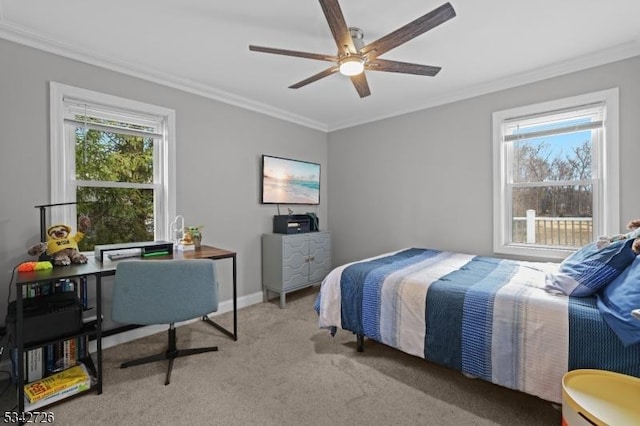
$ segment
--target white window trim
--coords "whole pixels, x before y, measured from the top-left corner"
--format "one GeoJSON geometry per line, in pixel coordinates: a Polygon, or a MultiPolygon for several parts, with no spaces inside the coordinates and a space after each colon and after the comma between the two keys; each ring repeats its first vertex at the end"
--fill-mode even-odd
{"type": "MultiPolygon", "coordinates": [[[[163,199],[158,203],[162,212],[156,212],[155,240],[168,240],[170,221],[176,216],[175,127],[175,110],[63,84],[51,81],[50,86],[50,125],[51,203],[76,202],[75,186],[67,183],[75,181],[75,171],[68,160],[74,149],[73,142],[65,143],[64,106],[64,98],[67,97],[88,102],[109,105],[131,111],[135,111],[164,117],[167,123],[165,138],[167,143],[158,148],[158,164],[155,172],[167,176],[163,183],[163,199]]],[[[70,208],[59,208],[50,210],[51,222],[68,224],[76,228],[75,205],[70,208]]]]}
{"type": "Polygon", "coordinates": [[[600,235],[612,235],[620,232],[619,209],[619,99],[618,87],[597,92],[499,111],[493,113],[493,171],[494,253],[536,258],[563,259],[576,249],[528,247],[526,245],[508,244],[509,228],[511,224],[505,219],[510,216],[511,200],[507,200],[505,187],[507,172],[506,150],[503,141],[503,122],[511,118],[536,114],[598,102],[605,102],[604,132],[603,133],[604,149],[601,166],[593,171],[594,187],[594,198],[599,205],[594,209],[593,216],[594,229],[600,235]]]}

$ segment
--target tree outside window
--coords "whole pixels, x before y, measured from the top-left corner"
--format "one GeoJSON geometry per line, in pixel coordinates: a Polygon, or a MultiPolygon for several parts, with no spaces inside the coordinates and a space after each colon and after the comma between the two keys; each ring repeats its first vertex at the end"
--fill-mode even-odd
{"type": "Polygon", "coordinates": [[[69,208],[51,210],[50,222],[65,223],[75,228],[79,214],[90,216],[92,227],[79,244],[81,251],[93,251],[95,245],[162,240],[167,240],[170,218],[175,217],[175,111],[162,107],[52,82],[50,87],[51,107],[51,183],[52,203],[77,202],[69,208]]]}
{"type": "Polygon", "coordinates": [[[84,128],[77,126],[74,131],[75,139],[76,178],[77,182],[76,195],[78,212],[89,216],[92,222],[92,230],[79,244],[80,250],[89,251],[97,244],[108,244],[149,241],[154,241],[154,192],[153,188],[137,187],[137,184],[153,184],[153,152],[154,139],[150,137],[131,136],[119,133],[84,128]],[[132,187],[104,187],[92,185],[110,184],[114,182],[131,185],[132,187]]]}

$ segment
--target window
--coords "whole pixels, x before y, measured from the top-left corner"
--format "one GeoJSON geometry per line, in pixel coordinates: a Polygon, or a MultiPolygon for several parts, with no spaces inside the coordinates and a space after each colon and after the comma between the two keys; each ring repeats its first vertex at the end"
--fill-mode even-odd
{"type": "Polygon", "coordinates": [[[497,112],[493,114],[494,156],[494,251],[498,253],[560,259],[601,235],[619,233],[618,118],[618,90],[612,89],[605,91],[497,112]]]}
{"type": "Polygon", "coordinates": [[[79,244],[81,251],[91,251],[95,245],[168,239],[169,218],[175,216],[175,111],[165,108],[52,82],[50,86],[51,118],[51,203],[78,203],[50,209],[51,223],[65,223],[77,230],[77,216],[85,214],[91,219],[92,229],[79,244]]]}

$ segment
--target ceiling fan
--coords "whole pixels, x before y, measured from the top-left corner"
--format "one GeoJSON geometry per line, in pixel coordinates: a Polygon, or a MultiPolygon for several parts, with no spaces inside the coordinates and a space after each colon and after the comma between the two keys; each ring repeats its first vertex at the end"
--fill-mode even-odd
{"type": "Polygon", "coordinates": [[[334,62],[332,66],[316,74],[288,87],[296,89],[338,72],[349,76],[360,97],[363,98],[371,94],[364,70],[402,73],[429,76],[434,76],[440,71],[439,67],[381,59],[378,57],[456,16],[455,10],[448,2],[430,12],[369,44],[365,45],[363,39],[363,33],[361,29],[347,26],[339,4],[337,0],[319,0],[337,46],[338,50],[336,55],[328,55],[281,49],[250,45],[248,49],[252,51],[334,62]]]}

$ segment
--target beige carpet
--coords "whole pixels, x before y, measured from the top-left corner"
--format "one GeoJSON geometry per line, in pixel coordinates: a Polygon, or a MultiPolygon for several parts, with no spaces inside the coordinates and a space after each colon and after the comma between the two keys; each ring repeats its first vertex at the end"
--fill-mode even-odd
{"type": "MultiPolygon", "coordinates": [[[[478,380],[469,379],[454,371],[434,365],[371,341],[365,341],[365,353],[355,352],[355,336],[342,330],[335,338],[317,327],[317,315],[312,307],[318,287],[288,295],[286,308],[281,310],[275,302],[258,304],[239,311],[239,339],[236,343],[202,321],[178,328],[178,347],[218,345],[221,351],[176,359],[170,386],[164,386],[165,362],[120,369],[119,364],[123,361],[165,350],[166,333],[161,333],[111,348],[104,352],[104,387],[102,395],[88,394],[54,406],[55,424],[70,425],[402,425],[560,425],[561,413],[548,402],[478,380]]],[[[230,327],[232,318],[229,313],[215,317],[220,323],[230,327]]]]}

